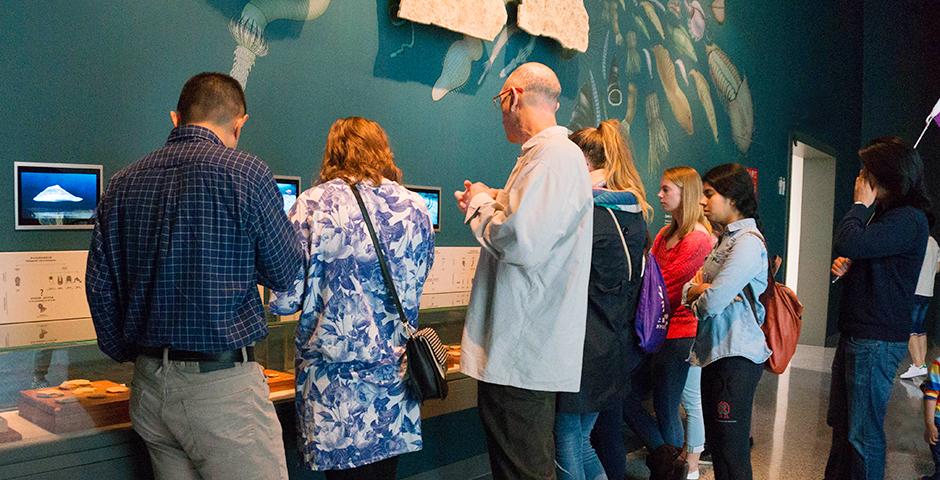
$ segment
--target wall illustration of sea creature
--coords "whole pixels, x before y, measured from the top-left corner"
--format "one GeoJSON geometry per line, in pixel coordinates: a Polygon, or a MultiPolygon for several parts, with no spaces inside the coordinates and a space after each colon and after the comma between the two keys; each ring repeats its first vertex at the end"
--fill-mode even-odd
{"type": "Polygon", "coordinates": [[[680,27],[675,27],[671,29],[671,39],[677,53],[685,56],[694,62],[698,61],[691,38],[684,28],[680,27]]]}
{"type": "Polygon", "coordinates": [[[615,35],[615,42],[618,46],[623,44],[624,39],[621,32],[619,21],[618,0],[606,0],[606,6],[607,8],[604,13],[604,17],[608,20],[611,28],[615,35]]]}
{"type": "Polygon", "coordinates": [[[534,50],[535,46],[536,38],[535,36],[530,36],[529,40],[525,46],[518,51],[516,55],[499,73],[499,77],[504,78],[518,66],[526,62],[534,50]]]}
{"type": "Polygon", "coordinates": [[[649,78],[652,79],[653,78],[652,73],[652,62],[650,52],[645,48],[644,47],[643,52],[645,57],[647,68],[649,74],[649,78]]]}
{"type": "Polygon", "coordinates": [[[632,124],[635,117],[636,112],[637,98],[637,88],[633,83],[629,83],[627,89],[627,104],[626,113],[624,118],[624,122],[628,125],[632,124]]]}
{"type": "Polygon", "coordinates": [[[493,42],[487,42],[490,50],[489,56],[485,64],[483,73],[480,76],[477,84],[481,85],[486,76],[491,69],[499,55],[506,45],[511,36],[519,30],[513,25],[507,24],[494,40],[493,42]]]}
{"type": "Polygon", "coordinates": [[[686,68],[682,59],[676,59],[674,63],[675,63],[683,79],[686,86],[690,85],[689,84],[688,76],[686,68]]]}
{"type": "Polygon", "coordinates": [[[706,21],[704,11],[699,1],[698,0],[694,0],[686,5],[689,13],[688,28],[689,33],[695,41],[699,41],[704,37],[706,26],[706,21]]]}
{"type": "Polygon", "coordinates": [[[637,36],[635,31],[628,31],[626,38],[627,43],[626,54],[626,72],[628,77],[632,77],[640,73],[641,67],[639,53],[637,49],[637,36]]]}
{"type": "Polygon", "coordinates": [[[432,97],[433,101],[439,101],[448,93],[464,85],[469,78],[473,62],[480,59],[483,53],[483,45],[481,39],[465,35],[462,39],[456,41],[449,47],[444,59],[441,73],[432,89],[432,97]]]}
{"type": "Polygon", "coordinates": [[[229,25],[229,29],[237,44],[234,54],[234,58],[231,76],[240,82],[244,89],[247,79],[257,57],[262,57],[268,54],[268,47],[264,35],[265,29],[270,22],[282,19],[300,21],[311,21],[321,16],[330,5],[330,0],[251,0],[243,9],[238,20],[233,20],[229,25]]]}
{"type": "Polygon", "coordinates": [[[723,24],[725,20],[725,0],[713,0],[711,7],[712,12],[715,19],[719,24],[723,24]]]}
{"type": "Polygon", "coordinates": [[[641,1],[639,4],[662,39],[665,39],[665,32],[662,24],[656,11],[654,6],[648,1],[641,1]]]}
{"type": "Polygon", "coordinates": [[[656,174],[659,170],[660,165],[669,153],[669,144],[668,133],[664,124],[661,118],[659,102],[656,93],[651,93],[646,98],[646,106],[645,104],[647,122],[649,130],[648,169],[648,174],[651,176],[656,174]]]}
{"type": "Polygon", "coordinates": [[[613,106],[617,106],[621,105],[623,98],[619,78],[619,72],[618,59],[615,55],[610,63],[608,71],[608,76],[607,99],[608,103],[613,106]]]}
{"type": "Polygon", "coordinates": [[[589,69],[589,79],[580,87],[576,104],[569,122],[569,128],[575,130],[600,124],[601,120],[601,106],[595,80],[592,72],[589,69]]]}
{"type": "Polygon", "coordinates": [[[712,43],[706,47],[708,58],[709,70],[712,82],[727,108],[731,125],[733,139],[740,152],[747,154],[752,138],[754,124],[752,98],[746,78],[742,78],[737,69],[725,52],[712,43]]]}
{"type": "Polygon", "coordinates": [[[690,106],[688,100],[683,92],[677,82],[675,69],[669,53],[662,45],[654,45],[653,52],[655,57],[658,74],[666,95],[667,100],[676,119],[680,126],[691,136],[694,132],[690,106]]]}
{"type": "Polygon", "coordinates": [[[704,108],[709,125],[716,143],[718,142],[718,134],[716,113],[710,93],[710,88],[704,76],[693,68],[689,73],[693,80],[698,97],[704,108]]]}
{"type": "Polygon", "coordinates": [[[634,15],[633,19],[635,24],[640,32],[643,33],[644,37],[648,40],[652,39],[651,38],[649,31],[644,22],[639,16],[634,15]]]}
{"type": "Polygon", "coordinates": [[[667,9],[677,18],[681,18],[681,8],[679,0],[668,0],[667,5],[667,9]]]}

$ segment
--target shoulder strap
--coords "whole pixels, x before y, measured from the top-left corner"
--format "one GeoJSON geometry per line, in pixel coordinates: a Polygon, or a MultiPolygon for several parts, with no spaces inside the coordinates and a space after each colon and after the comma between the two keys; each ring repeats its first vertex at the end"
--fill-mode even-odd
{"type": "Polygon", "coordinates": [[[391,276],[387,261],[365,205],[356,185],[349,185],[355,197],[361,211],[363,220],[368,230],[372,240],[380,266],[384,281],[388,292],[392,297],[401,320],[404,324],[407,332],[411,333],[412,329],[405,314],[399,297],[391,276]]]}
{"type": "MultiPolygon", "coordinates": [[[[748,301],[752,311],[755,321],[758,321],[756,310],[756,296],[749,281],[743,290],[743,292],[748,301]]],[[[744,235],[751,235],[757,237],[764,245],[766,251],[767,249],[767,244],[765,238],[759,233],[752,230],[747,230],[744,235]]],[[[768,271],[768,289],[772,287],[773,278],[772,274],[768,271]]]]}
{"type": "MultiPolygon", "coordinates": [[[[632,263],[628,248],[620,225],[618,220],[613,212],[610,208],[604,207],[608,212],[616,225],[616,229],[618,233],[625,253],[628,269],[628,280],[632,282],[632,263]]],[[[644,269],[645,267],[645,257],[644,259],[644,269]]]]}

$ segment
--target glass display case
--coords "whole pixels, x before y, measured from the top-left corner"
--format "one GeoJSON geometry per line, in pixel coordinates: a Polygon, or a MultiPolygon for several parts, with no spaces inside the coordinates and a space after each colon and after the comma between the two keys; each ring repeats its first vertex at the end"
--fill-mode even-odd
{"type": "MultiPolygon", "coordinates": [[[[128,405],[129,391],[133,373],[133,363],[117,363],[102,353],[94,340],[44,344],[0,349],[0,404],[0,453],[21,441],[33,442],[52,441],[64,436],[87,435],[98,431],[119,428],[129,429],[128,405]]],[[[282,320],[272,316],[267,337],[255,345],[255,360],[266,369],[274,402],[293,400],[294,395],[293,367],[294,363],[294,336],[297,320],[282,320]]],[[[459,344],[462,331],[465,308],[446,308],[421,311],[421,325],[435,327],[444,343],[450,345],[455,358],[449,365],[448,380],[456,382],[467,378],[458,373],[459,344]]],[[[430,414],[445,413],[468,403],[469,397],[455,405],[453,401],[460,396],[458,387],[458,395],[449,401],[429,402],[430,414]]]]}

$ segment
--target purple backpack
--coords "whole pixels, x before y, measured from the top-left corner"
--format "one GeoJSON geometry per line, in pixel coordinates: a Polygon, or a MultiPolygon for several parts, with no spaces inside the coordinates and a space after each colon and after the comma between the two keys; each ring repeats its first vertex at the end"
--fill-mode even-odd
{"type": "MultiPolygon", "coordinates": [[[[638,296],[635,317],[635,330],[639,340],[639,346],[645,353],[655,353],[661,348],[666,339],[669,323],[670,309],[666,286],[657,262],[651,252],[647,252],[643,258],[643,265],[641,269],[641,285],[638,296]]],[[[629,251],[622,232],[620,225],[612,211],[608,209],[617,227],[627,260],[630,281],[633,273],[629,251]]]]}

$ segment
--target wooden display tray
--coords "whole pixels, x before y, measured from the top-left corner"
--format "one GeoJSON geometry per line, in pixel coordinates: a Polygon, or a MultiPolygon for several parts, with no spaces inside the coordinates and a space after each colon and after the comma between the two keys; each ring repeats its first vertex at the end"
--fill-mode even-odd
{"type": "Polygon", "coordinates": [[[295,376],[291,373],[268,369],[264,369],[264,373],[270,390],[272,394],[278,392],[288,390],[292,391],[295,390],[295,376]]]}
{"type": "MultiPolygon", "coordinates": [[[[130,422],[129,411],[129,401],[130,391],[116,394],[106,393],[104,398],[89,399],[87,394],[77,395],[71,390],[62,390],[56,387],[21,391],[18,406],[21,417],[53,433],[59,434],[98,427],[130,422]],[[55,398],[39,398],[38,393],[55,391],[64,396],[55,398]],[[71,403],[57,403],[57,399],[77,397],[78,401],[71,403]]],[[[102,392],[111,387],[120,386],[109,380],[91,381],[91,386],[102,392]]]]}

